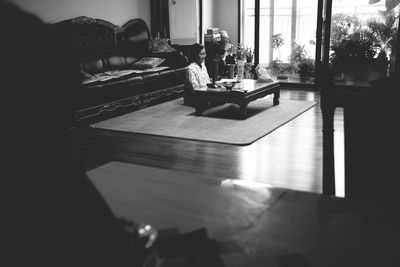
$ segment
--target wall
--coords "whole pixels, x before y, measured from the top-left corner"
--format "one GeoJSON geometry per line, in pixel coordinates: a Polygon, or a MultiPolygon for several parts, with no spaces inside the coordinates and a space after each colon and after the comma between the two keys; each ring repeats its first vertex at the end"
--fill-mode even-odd
{"type": "MultiPolygon", "coordinates": [[[[150,29],[150,1],[146,0],[52,0],[9,0],[27,11],[35,14],[40,17],[43,21],[51,23],[66,19],[77,17],[83,15],[91,17],[104,19],[120,26],[131,18],[140,18],[144,19],[150,29]]],[[[238,0],[220,0],[216,1],[210,0],[203,0],[203,34],[209,27],[217,27],[228,32],[230,38],[233,43],[238,42],[238,0]]]]}
{"type": "Polygon", "coordinates": [[[214,17],[216,27],[220,28],[220,30],[226,30],[232,43],[234,44],[238,42],[238,0],[220,0],[214,1],[215,19],[214,17]]]}
{"type": "MultiPolygon", "coordinates": [[[[213,13],[215,1],[209,0],[203,0],[203,7],[202,18],[203,28],[202,30],[203,34],[205,33],[207,28],[217,27],[213,25],[216,23],[214,21],[214,15],[213,13]]],[[[203,44],[204,43],[204,39],[202,35],[203,44]]]]}
{"type": "Polygon", "coordinates": [[[100,18],[111,22],[118,25],[122,25],[130,19],[135,18],[143,18],[150,29],[150,2],[146,0],[67,0],[9,0],[9,2],[15,3],[23,9],[36,15],[42,19],[45,22],[51,23],[84,15],[95,18],[100,18]]]}
{"type": "Polygon", "coordinates": [[[176,2],[169,1],[169,8],[170,30],[170,39],[173,44],[192,44],[197,42],[199,20],[197,15],[199,6],[198,8],[197,0],[181,0],[176,2]]]}
{"type": "Polygon", "coordinates": [[[203,34],[207,28],[216,27],[221,30],[225,30],[227,31],[232,43],[238,43],[238,0],[220,0],[216,1],[210,0],[203,0],[203,34]]]}

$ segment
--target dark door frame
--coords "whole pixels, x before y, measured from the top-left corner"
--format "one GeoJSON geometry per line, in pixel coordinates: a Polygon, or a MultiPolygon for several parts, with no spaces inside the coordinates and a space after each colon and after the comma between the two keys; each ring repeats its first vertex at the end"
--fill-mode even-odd
{"type": "Polygon", "coordinates": [[[199,36],[199,43],[202,44],[203,42],[203,2],[202,0],[198,0],[199,6],[198,14],[199,16],[199,30],[198,28],[199,36]]]}

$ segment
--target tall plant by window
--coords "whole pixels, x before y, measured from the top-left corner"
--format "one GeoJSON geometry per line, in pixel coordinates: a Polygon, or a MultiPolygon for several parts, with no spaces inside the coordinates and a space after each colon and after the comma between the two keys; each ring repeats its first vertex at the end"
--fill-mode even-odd
{"type": "Polygon", "coordinates": [[[397,24],[399,18],[393,10],[385,12],[380,12],[383,19],[379,19],[375,18],[369,21],[368,25],[370,32],[371,38],[376,45],[377,49],[379,49],[379,55],[383,57],[388,57],[392,53],[392,49],[397,35],[397,27],[396,22],[397,24]]]}
{"type": "Polygon", "coordinates": [[[279,55],[280,56],[275,59],[280,60],[281,60],[281,58],[280,47],[285,44],[283,37],[282,39],[282,34],[279,33],[272,36],[272,48],[278,50],[279,55]]]}

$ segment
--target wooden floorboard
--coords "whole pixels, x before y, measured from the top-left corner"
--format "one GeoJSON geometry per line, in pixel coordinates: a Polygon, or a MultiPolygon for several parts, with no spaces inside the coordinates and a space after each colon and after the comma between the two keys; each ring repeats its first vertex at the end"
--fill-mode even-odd
{"type": "MultiPolygon", "coordinates": [[[[239,146],[162,137],[131,133],[117,132],[82,127],[74,130],[74,142],[73,149],[84,166],[88,170],[112,161],[125,162],[167,169],[180,170],[217,178],[237,178],[263,182],[267,183],[273,186],[320,193],[322,192],[322,118],[320,106],[317,105],[293,120],[248,146],[239,146]]],[[[338,170],[337,177],[338,196],[341,196],[343,189],[342,175],[341,171],[343,159],[343,112],[339,108],[335,115],[335,136],[336,144],[335,151],[338,156],[337,161],[338,170]]],[[[296,89],[282,89],[281,94],[281,99],[294,100],[319,101],[320,97],[318,91],[296,89]]]]}

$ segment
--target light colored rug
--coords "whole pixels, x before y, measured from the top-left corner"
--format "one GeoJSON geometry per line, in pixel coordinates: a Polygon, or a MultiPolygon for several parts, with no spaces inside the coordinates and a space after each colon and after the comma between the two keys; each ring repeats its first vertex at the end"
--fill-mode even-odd
{"type": "Polygon", "coordinates": [[[90,125],[95,128],[136,133],[147,134],[204,141],[207,141],[240,145],[246,145],[250,144],[264,136],[303,113],[317,104],[316,102],[306,101],[281,100],[279,105],[273,107],[271,95],[248,104],[248,117],[244,120],[240,120],[239,106],[232,104],[227,104],[212,108],[203,112],[202,116],[196,116],[194,108],[183,105],[183,101],[181,98],[143,109],[117,117],[90,125]]]}

